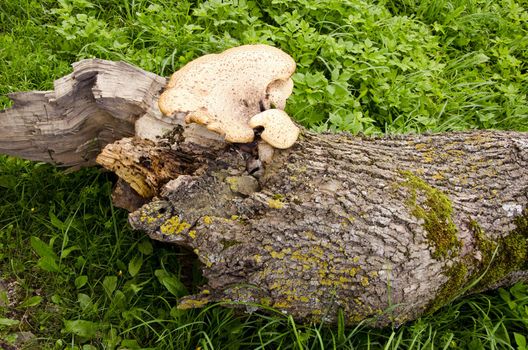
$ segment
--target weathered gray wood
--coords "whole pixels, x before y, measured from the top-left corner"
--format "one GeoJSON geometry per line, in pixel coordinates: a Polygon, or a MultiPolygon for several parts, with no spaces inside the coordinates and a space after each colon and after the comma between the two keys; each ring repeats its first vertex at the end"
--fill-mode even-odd
{"type": "Polygon", "coordinates": [[[21,92],[8,95],[14,102],[13,107],[0,112],[0,153],[17,156],[32,160],[44,161],[60,166],[76,167],[94,165],[96,157],[105,145],[121,138],[135,135],[135,121],[142,115],[156,113],[157,96],[166,83],[166,79],[122,62],[114,62],[96,59],[89,59],[75,63],[73,73],[54,81],[54,91],[21,92]]]}

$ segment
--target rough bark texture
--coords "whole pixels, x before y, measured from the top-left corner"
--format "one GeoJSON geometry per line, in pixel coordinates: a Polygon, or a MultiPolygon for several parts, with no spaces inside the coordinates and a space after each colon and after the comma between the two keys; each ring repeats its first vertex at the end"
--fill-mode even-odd
{"type": "MultiPolygon", "coordinates": [[[[146,231],[153,239],[190,246],[203,264],[203,272],[209,281],[200,295],[184,299],[179,307],[199,306],[208,301],[227,301],[271,305],[304,320],[335,320],[339,309],[343,309],[349,323],[377,316],[377,324],[400,323],[436,309],[453,298],[463,293],[528,279],[527,253],[528,153],[528,135],[509,132],[478,132],[371,139],[340,135],[317,135],[305,131],[300,141],[290,149],[277,152],[272,164],[257,178],[249,174],[250,153],[232,145],[214,153],[183,142],[156,146],[180,152],[202,166],[198,172],[180,172],[176,180],[168,182],[153,201],[130,215],[130,221],[134,228],[146,231]]],[[[132,152],[141,152],[141,145],[133,140],[122,140],[139,147],[132,152]]]]}
{"type": "MultiPolygon", "coordinates": [[[[99,163],[118,174],[128,185],[120,184],[116,197],[132,210],[143,204],[136,192],[153,199],[130,215],[130,224],[155,239],[192,248],[203,264],[203,272],[208,281],[200,294],[183,298],[178,307],[199,307],[208,302],[221,301],[241,303],[249,312],[259,305],[275,307],[299,319],[334,322],[341,308],[348,324],[371,318],[376,325],[403,322],[435,309],[461,294],[528,280],[528,133],[481,131],[435,135],[414,135],[391,138],[364,138],[343,134],[316,134],[303,130],[300,140],[291,149],[275,151],[273,162],[265,167],[259,162],[255,145],[231,145],[204,134],[190,132],[188,127],[178,126],[157,142],[136,138],[125,138],[105,148],[98,158],[99,163]]],[[[153,115],[143,125],[156,124],[158,116],[153,104],[157,91],[144,89],[149,97],[134,99],[151,102],[141,105],[134,115],[153,115]]],[[[50,161],[47,152],[12,150],[11,154],[50,161]]],[[[52,136],[36,134],[43,149],[56,142],[52,136]]],[[[118,119],[120,107],[115,105],[112,120],[122,120],[131,134],[126,113],[118,119]]],[[[62,164],[92,164],[88,155],[62,164]]],[[[19,141],[33,147],[30,134],[20,134],[19,141]]],[[[0,130],[0,153],[10,149],[0,130]]],[[[136,75],[140,82],[128,81],[131,86],[144,84],[145,75],[136,75]]],[[[6,115],[16,121],[16,106],[6,115]]]]}

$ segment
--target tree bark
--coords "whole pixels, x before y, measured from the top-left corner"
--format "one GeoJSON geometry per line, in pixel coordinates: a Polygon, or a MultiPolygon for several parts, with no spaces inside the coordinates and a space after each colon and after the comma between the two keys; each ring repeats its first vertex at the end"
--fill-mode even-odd
{"type": "MultiPolygon", "coordinates": [[[[488,131],[375,138],[366,138],[343,134],[317,134],[304,130],[298,142],[288,150],[276,150],[271,164],[261,165],[254,144],[228,144],[179,124],[161,139],[124,138],[108,146],[99,154],[97,161],[120,176],[128,185],[118,187],[120,192],[150,198],[149,202],[130,214],[130,225],[157,240],[190,247],[203,264],[203,272],[208,281],[199,294],[185,297],[179,303],[180,308],[199,307],[215,301],[238,305],[249,310],[271,306],[302,320],[335,322],[341,310],[347,323],[357,323],[369,318],[374,325],[398,324],[435,310],[459,295],[528,280],[528,133],[488,131]]],[[[153,107],[157,94],[147,90],[148,100],[135,115],[152,114],[151,123],[161,120],[153,107]]],[[[5,153],[4,137],[0,132],[0,145],[5,153]]],[[[140,199],[130,210],[144,203],[140,199]]],[[[145,79],[140,74],[133,79],[145,79]]]]}
{"type": "MultiPolygon", "coordinates": [[[[528,135],[509,132],[479,132],[372,139],[330,134],[318,135],[305,131],[301,139],[290,149],[277,152],[272,164],[257,178],[248,173],[248,155],[235,146],[212,152],[183,144],[156,146],[156,155],[164,154],[163,149],[177,150],[197,164],[204,165],[198,171],[176,172],[175,177],[159,189],[157,198],[130,215],[130,222],[134,228],[145,231],[154,239],[187,246],[193,249],[202,263],[204,275],[208,280],[201,294],[183,299],[180,308],[199,306],[206,302],[219,301],[269,305],[284,311],[301,320],[334,321],[341,308],[350,324],[374,317],[377,325],[404,322],[436,309],[459,295],[528,279],[527,248],[528,229],[526,210],[528,199],[528,135]]],[[[130,139],[120,141],[136,147],[127,147],[132,153],[145,154],[137,140],[130,139]]]]}

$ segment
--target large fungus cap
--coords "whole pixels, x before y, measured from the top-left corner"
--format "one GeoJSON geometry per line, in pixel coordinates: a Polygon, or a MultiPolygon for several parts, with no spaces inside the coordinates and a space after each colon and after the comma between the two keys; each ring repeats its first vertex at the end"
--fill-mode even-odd
{"type": "Polygon", "coordinates": [[[284,108],[286,101],[293,89],[293,82],[290,78],[296,67],[295,61],[287,54],[279,49],[265,45],[247,45],[229,49],[219,54],[205,55],[189,63],[172,75],[166,89],[160,97],[159,106],[163,114],[170,115],[185,113],[185,122],[205,125],[208,129],[223,135],[228,142],[243,143],[254,141],[254,133],[248,122],[251,117],[269,108],[284,108]]]}

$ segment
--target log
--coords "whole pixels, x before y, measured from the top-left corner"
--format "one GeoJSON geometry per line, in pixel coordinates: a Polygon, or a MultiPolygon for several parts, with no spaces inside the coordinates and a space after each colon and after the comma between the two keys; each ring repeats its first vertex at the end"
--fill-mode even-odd
{"type": "MultiPolygon", "coordinates": [[[[201,262],[203,273],[207,280],[200,293],[182,298],[177,306],[183,309],[218,302],[241,307],[250,312],[259,308],[274,307],[302,322],[335,322],[341,314],[350,325],[368,320],[375,326],[399,324],[434,311],[459,296],[528,280],[528,133],[502,131],[479,131],[370,138],[345,134],[316,134],[302,128],[300,140],[290,149],[276,150],[271,164],[260,163],[255,144],[230,144],[190,126],[174,123],[171,132],[160,138],[148,140],[137,136],[121,138],[104,148],[97,158],[98,163],[118,174],[127,185],[120,184],[117,199],[132,195],[129,220],[133,228],[144,231],[154,239],[191,248],[201,262]]],[[[161,78],[153,78],[150,74],[137,74],[125,84],[132,90],[150,80],[151,87],[141,91],[148,97],[133,99],[149,103],[131,103],[139,109],[131,118],[117,118],[121,107],[103,110],[111,116],[107,125],[117,137],[130,132],[130,120],[146,114],[154,129],[172,124],[158,115],[155,104],[161,78]]],[[[39,135],[38,148],[27,133],[26,150],[10,148],[0,130],[0,152],[53,162],[45,151],[46,143],[58,147],[54,137],[39,135]]],[[[93,164],[92,152],[80,156],[75,152],[85,139],[79,135],[90,129],[79,127],[59,137],[75,137],[65,154],[76,160],[62,165],[93,164]]],[[[98,65],[96,76],[116,65],[98,65]]],[[[7,111],[8,119],[16,119],[16,108],[7,111]]],[[[21,121],[17,128],[32,128],[21,121]]],[[[128,106],[126,97],[121,96],[123,106],[128,106]]]]}
{"type": "Polygon", "coordinates": [[[200,306],[207,302],[222,301],[266,305],[280,309],[301,320],[334,322],[341,308],[349,324],[375,317],[377,325],[398,324],[435,310],[459,295],[528,280],[527,248],[528,226],[526,207],[528,200],[528,135],[509,132],[478,132],[371,139],[340,135],[316,135],[305,130],[301,139],[291,149],[277,152],[272,164],[258,176],[251,176],[248,167],[248,155],[235,145],[213,152],[181,144],[145,148],[139,139],[122,139],[124,153],[141,155],[147,164],[159,163],[162,154],[170,155],[176,149],[202,168],[174,173],[174,178],[160,188],[156,198],[130,215],[130,222],[134,228],[147,232],[153,239],[191,247],[203,264],[203,272],[208,281],[199,295],[183,298],[180,308],[200,306]],[[153,160],[147,154],[157,154],[153,160]]]}

